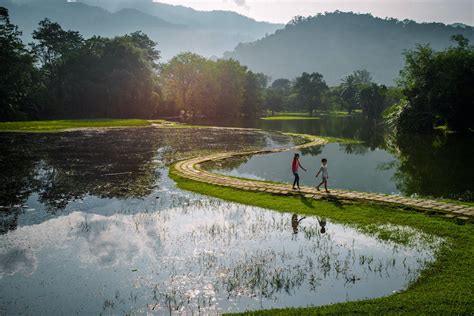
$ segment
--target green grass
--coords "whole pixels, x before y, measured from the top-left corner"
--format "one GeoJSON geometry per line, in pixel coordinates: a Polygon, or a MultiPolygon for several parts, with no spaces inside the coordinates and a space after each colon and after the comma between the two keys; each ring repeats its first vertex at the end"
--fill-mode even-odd
{"type": "Polygon", "coordinates": [[[341,111],[319,112],[313,112],[313,116],[309,116],[309,113],[305,112],[276,112],[275,115],[268,115],[261,118],[261,119],[266,120],[293,120],[314,119],[318,119],[322,116],[348,116],[361,114],[363,112],[360,110],[355,110],[351,113],[345,111],[341,111]]]}
{"type": "Polygon", "coordinates": [[[398,238],[376,227],[387,224],[408,226],[445,239],[445,243],[438,251],[436,261],[423,270],[420,277],[403,292],[380,298],[315,307],[266,310],[247,313],[254,315],[304,315],[327,314],[353,314],[357,313],[370,314],[446,314],[474,314],[474,274],[472,270],[474,263],[474,226],[472,222],[464,222],[418,212],[374,204],[352,203],[339,204],[334,202],[309,200],[302,197],[293,197],[277,196],[265,193],[256,193],[202,183],[182,178],[176,175],[171,167],[170,175],[180,188],[191,191],[239,203],[267,208],[278,211],[323,216],[333,221],[350,225],[364,232],[375,235],[382,239],[398,238]]]}
{"type": "Polygon", "coordinates": [[[278,116],[274,116],[262,117],[261,120],[319,120],[320,118],[321,117],[309,116],[305,116],[287,115],[276,115],[278,116]]]}
{"type": "Polygon", "coordinates": [[[346,138],[329,137],[323,136],[317,136],[308,134],[292,133],[287,133],[285,132],[281,134],[283,134],[291,137],[295,137],[302,138],[307,141],[310,142],[316,139],[317,138],[321,138],[325,139],[328,143],[333,143],[352,144],[359,144],[364,142],[358,140],[346,138]]]}
{"type": "Polygon", "coordinates": [[[9,132],[49,132],[60,131],[69,129],[84,128],[122,127],[139,127],[150,126],[150,122],[146,120],[136,119],[95,119],[93,120],[58,120],[36,121],[3,122],[0,122],[0,131],[9,132]]]}

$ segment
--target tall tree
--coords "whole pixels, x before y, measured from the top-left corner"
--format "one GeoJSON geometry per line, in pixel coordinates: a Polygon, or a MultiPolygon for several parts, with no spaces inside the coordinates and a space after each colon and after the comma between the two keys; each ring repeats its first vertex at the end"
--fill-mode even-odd
{"type": "Polygon", "coordinates": [[[385,96],[388,89],[384,86],[373,83],[369,85],[364,85],[358,92],[357,97],[359,105],[366,117],[372,120],[376,120],[381,117],[382,113],[386,107],[386,101],[385,96]]]}
{"type": "Polygon", "coordinates": [[[358,95],[359,91],[363,88],[372,84],[372,79],[371,74],[366,70],[357,70],[352,73],[346,76],[342,79],[340,94],[344,106],[349,113],[352,113],[355,109],[359,108],[358,95]]]}
{"type": "Polygon", "coordinates": [[[292,85],[290,80],[282,78],[275,80],[267,90],[265,100],[265,108],[271,111],[273,116],[276,111],[280,111],[284,109],[284,108],[288,108],[288,101],[289,97],[292,92],[292,85]]]}
{"type": "Polygon", "coordinates": [[[179,54],[171,59],[168,63],[164,65],[161,74],[161,78],[165,95],[168,100],[172,100],[180,110],[191,111],[192,109],[188,101],[188,96],[191,92],[193,87],[199,80],[203,72],[205,62],[205,58],[193,53],[188,52],[179,54]]]}
{"type": "Polygon", "coordinates": [[[34,66],[34,56],[26,49],[21,40],[21,32],[10,22],[8,10],[0,6],[0,108],[0,120],[9,120],[26,119],[28,116],[35,117],[38,111],[38,105],[33,94],[40,88],[38,74],[34,66]]]}
{"type": "Polygon", "coordinates": [[[436,125],[447,125],[450,129],[458,131],[465,131],[474,129],[474,124],[472,118],[474,114],[474,67],[474,47],[469,45],[469,41],[459,34],[451,39],[458,44],[443,51],[436,52],[428,46],[419,46],[415,49],[406,53],[406,63],[401,75],[400,84],[404,98],[400,104],[391,110],[391,120],[396,126],[399,132],[408,131],[416,131],[423,132],[432,131],[436,125]]]}
{"type": "Polygon", "coordinates": [[[245,87],[244,98],[242,107],[241,112],[244,115],[252,117],[256,115],[258,111],[260,111],[263,101],[263,92],[267,85],[268,79],[265,75],[261,74],[256,74],[250,71],[247,71],[245,79],[245,87]]]}
{"type": "Polygon", "coordinates": [[[323,93],[327,91],[328,88],[324,80],[322,75],[316,72],[309,74],[305,72],[300,76],[296,78],[294,87],[302,101],[306,109],[312,117],[313,111],[319,106],[321,105],[321,100],[323,93]]]}
{"type": "Polygon", "coordinates": [[[30,44],[32,48],[42,65],[45,66],[51,65],[63,56],[71,53],[80,49],[84,41],[83,37],[76,31],[65,31],[57,22],[52,22],[47,18],[39,22],[39,27],[33,33],[33,38],[35,42],[30,44]]]}

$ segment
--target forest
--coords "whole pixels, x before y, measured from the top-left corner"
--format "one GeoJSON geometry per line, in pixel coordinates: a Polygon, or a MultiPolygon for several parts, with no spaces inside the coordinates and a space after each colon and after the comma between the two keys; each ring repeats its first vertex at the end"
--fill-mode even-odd
{"type": "Polygon", "coordinates": [[[451,37],[455,45],[443,51],[436,51],[426,44],[405,53],[405,63],[397,86],[390,87],[374,82],[371,73],[364,69],[354,71],[344,77],[338,85],[329,86],[320,72],[303,73],[294,79],[279,78],[272,81],[264,73],[256,73],[233,59],[207,59],[194,53],[186,52],[178,54],[167,62],[161,64],[159,46],[141,31],[111,38],[96,36],[86,39],[78,31],[64,30],[58,23],[43,19],[32,34],[33,42],[27,45],[22,42],[20,29],[10,22],[7,8],[0,8],[1,69],[0,100],[0,121],[48,119],[121,118],[196,117],[257,117],[278,112],[305,112],[311,117],[316,112],[343,111],[349,113],[360,112],[372,121],[379,122],[385,118],[395,130],[414,130],[424,132],[440,127],[452,130],[465,131],[474,128],[470,118],[473,111],[473,86],[474,53],[468,39],[461,35],[451,37]],[[449,74],[449,80],[441,79],[449,74]]]}

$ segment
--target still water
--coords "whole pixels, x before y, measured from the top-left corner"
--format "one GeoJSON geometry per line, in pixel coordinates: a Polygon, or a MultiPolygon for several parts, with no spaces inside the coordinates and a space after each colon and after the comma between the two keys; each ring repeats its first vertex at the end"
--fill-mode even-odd
{"type": "MultiPolygon", "coordinates": [[[[338,144],[328,144],[326,145],[303,149],[300,153],[300,162],[308,171],[299,170],[300,184],[315,186],[321,182],[321,174],[317,179],[315,176],[321,165],[321,159],[325,157],[328,161],[329,181],[329,187],[369,192],[377,192],[391,194],[400,194],[394,179],[396,158],[386,151],[381,149],[367,151],[364,155],[348,152],[344,145],[338,144]]],[[[208,168],[215,172],[233,176],[292,183],[293,179],[291,164],[294,152],[278,153],[254,156],[225,162],[219,165],[208,168]]]]}
{"type": "Polygon", "coordinates": [[[44,314],[154,313],[160,314],[201,312],[207,314],[278,307],[317,305],[387,295],[405,288],[434,257],[434,253],[442,241],[408,228],[395,226],[387,228],[406,235],[408,242],[403,245],[381,240],[351,228],[316,217],[302,218],[295,209],[293,214],[284,214],[258,208],[229,203],[180,190],[167,175],[167,164],[177,159],[219,150],[243,150],[293,145],[291,139],[278,134],[198,129],[166,130],[144,128],[46,134],[0,134],[1,201],[0,270],[0,313],[11,314],[25,313],[44,314]]]}
{"type": "MultiPolygon", "coordinates": [[[[409,135],[398,137],[391,135],[383,125],[368,122],[360,115],[338,117],[334,116],[323,116],[315,120],[272,120],[219,121],[219,125],[254,127],[268,130],[343,138],[358,140],[361,144],[333,144],[301,150],[302,165],[312,170],[307,174],[301,171],[302,183],[313,186],[318,181],[314,178],[315,170],[319,168],[321,158],[329,159],[330,177],[330,186],[363,191],[399,194],[410,196],[416,195],[434,198],[448,198],[474,202],[474,134],[462,135],[453,134],[409,135]]],[[[252,158],[247,162],[243,161],[224,165],[220,172],[227,174],[246,176],[254,178],[289,182],[292,177],[290,170],[291,157],[286,153],[252,158]]],[[[213,125],[217,123],[211,121],[194,123],[213,125]]]]}

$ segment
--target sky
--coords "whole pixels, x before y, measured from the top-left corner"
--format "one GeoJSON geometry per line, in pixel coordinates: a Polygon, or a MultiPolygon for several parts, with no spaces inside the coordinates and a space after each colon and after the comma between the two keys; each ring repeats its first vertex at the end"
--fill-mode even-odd
{"type": "Polygon", "coordinates": [[[359,13],[370,13],[381,18],[392,17],[402,20],[409,19],[419,22],[439,22],[450,24],[458,22],[474,26],[474,0],[364,0],[360,1],[354,0],[298,0],[294,1],[284,0],[173,0],[158,0],[163,3],[177,4],[194,8],[198,10],[231,10],[258,20],[279,23],[286,23],[293,17],[299,15],[306,16],[329,11],[351,11],[359,13]]]}

